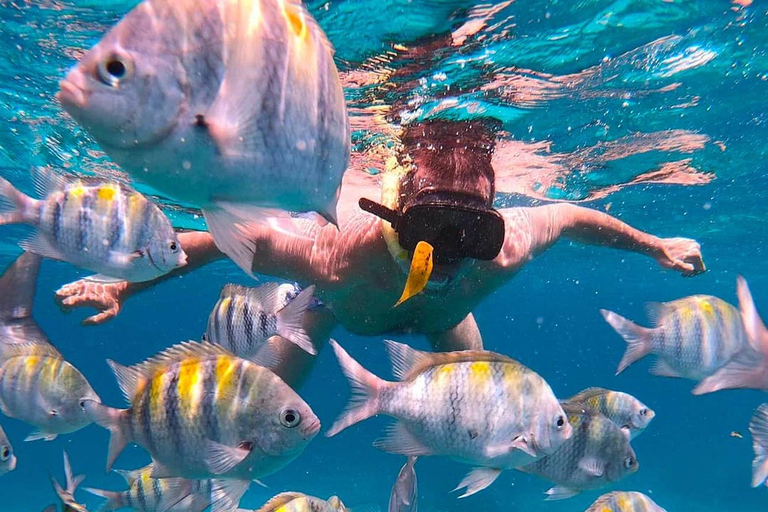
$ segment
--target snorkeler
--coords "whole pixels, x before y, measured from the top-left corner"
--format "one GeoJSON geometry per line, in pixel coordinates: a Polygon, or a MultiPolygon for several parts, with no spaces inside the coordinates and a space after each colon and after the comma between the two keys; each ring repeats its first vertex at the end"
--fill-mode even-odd
{"type": "MultiPolygon", "coordinates": [[[[316,345],[325,341],[337,323],[359,336],[403,332],[424,334],[435,350],[480,349],[483,343],[471,312],[482,300],[513,278],[530,260],[562,238],[636,252],[654,258],[661,266],[692,276],[705,270],[698,242],[684,238],[659,238],[638,230],[605,213],[567,203],[494,210],[495,182],[491,159],[495,142],[493,132],[482,122],[430,121],[405,127],[398,159],[391,159],[378,189],[353,183],[359,177],[356,171],[348,170],[340,202],[355,206],[341,209],[340,230],[332,225],[320,226],[308,219],[295,218],[296,232],[279,231],[261,223],[247,226],[253,254],[253,272],[316,286],[316,294],[326,306],[311,316],[305,328],[316,345]],[[423,239],[434,246],[434,268],[425,291],[393,309],[405,283],[412,246],[423,239]],[[367,212],[355,207],[364,194],[370,196],[359,202],[367,212]]],[[[150,283],[94,283],[83,280],[63,286],[55,295],[63,308],[90,306],[101,312],[84,320],[85,325],[102,323],[117,315],[124,301],[138,291],[174,275],[180,275],[224,257],[207,232],[180,233],[179,240],[188,255],[188,265],[150,283]]],[[[279,372],[290,382],[305,372],[299,360],[311,362],[311,358],[287,341],[280,350],[291,351],[289,374],[279,372]]]]}

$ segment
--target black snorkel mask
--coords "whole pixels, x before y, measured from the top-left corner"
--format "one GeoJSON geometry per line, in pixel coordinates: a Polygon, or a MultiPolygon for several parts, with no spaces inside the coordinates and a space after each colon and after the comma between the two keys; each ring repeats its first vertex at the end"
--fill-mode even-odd
{"type": "Polygon", "coordinates": [[[503,245],[505,234],[504,218],[495,210],[487,206],[482,199],[472,194],[450,191],[422,190],[406,205],[401,213],[365,198],[359,200],[360,208],[389,222],[397,234],[399,243],[405,250],[413,251],[420,240],[427,242],[434,248],[433,257],[435,264],[453,264],[467,258],[483,260],[493,260],[499,253],[503,245]]]}

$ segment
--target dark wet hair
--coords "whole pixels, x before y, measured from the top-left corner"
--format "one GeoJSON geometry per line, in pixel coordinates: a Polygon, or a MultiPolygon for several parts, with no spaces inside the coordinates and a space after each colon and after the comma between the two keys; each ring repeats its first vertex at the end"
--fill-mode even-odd
{"type": "Polygon", "coordinates": [[[407,126],[401,140],[413,164],[413,169],[402,181],[400,187],[399,208],[403,208],[416,197],[417,193],[432,190],[456,192],[475,197],[487,207],[492,207],[495,193],[495,175],[491,164],[491,160],[495,144],[494,126],[485,121],[457,121],[434,120],[407,126]]]}

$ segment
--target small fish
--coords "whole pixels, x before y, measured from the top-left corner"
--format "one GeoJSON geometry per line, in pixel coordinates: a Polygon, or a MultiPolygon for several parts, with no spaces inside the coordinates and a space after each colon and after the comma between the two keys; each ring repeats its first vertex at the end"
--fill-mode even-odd
{"type": "Polygon", "coordinates": [[[391,492],[388,508],[388,512],[418,512],[418,487],[417,476],[414,467],[418,457],[409,457],[407,462],[401,469],[396,480],[391,492]]]}
{"type": "Polygon", "coordinates": [[[166,478],[158,479],[152,478],[153,464],[140,469],[132,471],[115,470],[124,477],[129,486],[128,490],[120,492],[88,488],[83,490],[107,499],[97,512],[109,512],[123,508],[131,508],[139,512],[201,512],[211,505],[211,512],[222,512],[234,509],[247,489],[249,482],[238,480],[190,480],[179,478],[166,478]]]}
{"type": "Polygon", "coordinates": [[[755,457],[752,464],[752,487],[756,487],[762,484],[768,485],[766,481],[768,478],[768,403],[764,403],[758,407],[750,421],[749,429],[753,439],[753,449],[755,453],[755,457]]]}
{"type": "Polygon", "coordinates": [[[61,501],[63,512],[88,512],[84,505],[78,504],[73,496],[77,488],[84,479],[84,475],[73,476],[69,459],[65,450],[63,453],[64,460],[65,480],[66,488],[62,488],[60,484],[51,476],[51,480],[53,487],[61,501]]]}
{"type": "Polygon", "coordinates": [[[762,390],[768,390],[768,331],[758,313],[746,280],[740,275],[737,279],[737,290],[742,321],[750,344],[736,355],[724,366],[712,375],[704,379],[694,390],[694,394],[704,394],[724,389],[743,388],[762,390]]]}
{"type": "Polygon", "coordinates": [[[596,489],[617,481],[636,471],[639,466],[634,452],[629,443],[628,431],[619,427],[603,415],[590,409],[575,405],[565,404],[564,409],[568,416],[568,420],[573,429],[573,435],[554,452],[520,469],[556,483],[556,487],[547,491],[547,500],[559,500],[569,498],[584,490],[596,489]]]}
{"type": "Polygon", "coordinates": [[[97,273],[93,280],[126,280],[136,282],[152,280],[186,264],[186,256],[168,219],[158,207],[137,192],[115,183],[106,182],[90,185],[77,181],[68,183],[65,179],[50,172],[39,171],[33,176],[42,200],[36,200],[19,191],[7,180],[0,178],[0,202],[10,203],[10,209],[0,215],[0,225],[23,223],[36,227],[36,232],[31,238],[20,243],[21,248],[45,257],[68,262],[74,265],[97,273]]]}
{"type": "Polygon", "coordinates": [[[468,351],[444,353],[430,353],[417,351],[406,345],[390,341],[385,342],[398,382],[385,381],[367,371],[332,339],[331,344],[354,393],[349,405],[326,434],[332,436],[352,425],[378,414],[386,414],[399,420],[373,445],[387,452],[411,456],[443,455],[478,467],[467,475],[456,489],[466,488],[463,498],[490,486],[503,470],[521,466],[554,451],[571,436],[571,428],[561,407],[548,384],[537,374],[513,359],[487,351],[468,351]]]}
{"type": "Polygon", "coordinates": [[[651,371],[654,375],[700,380],[712,374],[727,363],[736,354],[748,345],[747,337],[737,309],[719,298],[703,295],[696,295],[666,303],[648,304],[648,314],[655,327],[649,328],[639,326],[613,312],[600,310],[605,319],[627,342],[627,349],[618,367],[617,374],[636,361],[651,352],[659,357],[651,371]]]}
{"type": "Polygon", "coordinates": [[[730,436],[735,438],[742,439],[743,439],[743,435],[740,433],[736,431],[732,431],[730,434],[730,436]]]}
{"type": "Polygon", "coordinates": [[[638,492],[634,492],[614,491],[601,496],[584,512],[666,512],[666,510],[658,505],[650,497],[638,492]]]}
{"type": "Polygon", "coordinates": [[[19,419],[37,427],[25,440],[53,439],[59,434],[71,433],[91,423],[80,403],[85,399],[100,400],[85,378],[75,367],[65,360],[59,352],[48,340],[31,315],[31,311],[41,258],[25,251],[0,277],[0,360],[0,409],[7,416],[19,419]]]}
{"type": "Polygon", "coordinates": [[[16,468],[17,460],[14,454],[12,445],[10,443],[7,436],[0,425],[0,476],[12,471],[16,468]]]}
{"type": "Polygon", "coordinates": [[[433,270],[433,247],[428,243],[424,241],[420,241],[417,245],[414,251],[409,272],[404,289],[401,296],[394,306],[395,308],[419,293],[426,287],[433,270]]]}
{"type": "Polygon", "coordinates": [[[272,282],[254,288],[250,288],[232,284],[225,285],[221,291],[219,299],[209,316],[206,334],[206,340],[224,347],[237,356],[247,358],[254,356],[270,337],[277,335],[287,339],[314,356],[317,352],[302,326],[304,315],[313,300],[314,286],[308,287],[285,306],[278,304],[279,284],[272,282]]]}
{"type": "Polygon", "coordinates": [[[348,510],[341,501],[338,496],[333,496],[326,501],[321,499],[296,492],[286,492],[276,495],[255,512],[348,512],[348,510]]]}
{"type": "Polygon", "coordinates": [[[96,423],[110,430],[111,436],[107,466],[109,470],[117,456],[129,442],[134,442],[145,448],[154,460],[152,478],[179,477],[193,479],[222,478],[248,481],[277,471],[299,455],[319,431],[320,422],[307,404],[284,382],[271,371],[253,362],[236,357],[222,347],[209,343],[186,342],[174,346],[138,365],[127,367],[108,361],[131,408],[123,410],[112,408],[87,400],[84,407],[96,423]]]}
{"type": "Polygon", "coordinates": [[[620,427],[629,429],[632,439],[644,431],[644,430],[655,416],[655,412],[630,394],[599,388],[588,388],[564,401],[570,404],[587,406],[605,416],[620,427]]]}
{"type": "MultiPolygon", "coordinates": [[[[138,4],[86,54],[61,83],[57,97],[65,110],[93,136],[108,155],[132,176],[175,199],[201,207],[217,246],[249,274],[255,249],[250,231],[253,222],[281,216],[275,209],[297,212],[315,211],[336,225],[336,208],[343,175],[349,161],[351,138],[344,93],[333,58],[333,49],[317,23],[300,0],[146,0],[138,4]]],[[[293,225],[288,214],[285,225],[293,225]]]]}

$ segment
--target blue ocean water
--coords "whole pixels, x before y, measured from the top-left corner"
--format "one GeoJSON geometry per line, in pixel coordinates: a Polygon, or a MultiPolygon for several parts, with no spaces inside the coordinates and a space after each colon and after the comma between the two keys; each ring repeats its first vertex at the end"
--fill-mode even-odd
{"type": "MultiPolygon", "coordinates": [[[[515,357],[544,376],[558,396],[568,396],[590,385],[630,391],[658,413],[647,432],[633,442],[641,470],[610,488],[645,492],[671,512],[764,511],[768,490],[749,488],[752,449],[747,427],[752,411],[766,398],[758,391],[727,391],[701,397],[690,395],[694,382],[649,376],[644,360],[617,377],[613,373],[626,345],[599,316],[602,307],[643,322],[643,304],[699,293],[713,294],[735,304],[736,275],[747,277],[758,308],[768,314],[768,275],[764,266],[768,227],[765,98],[768,94],[768,12],[761,2],[626,0],[545,1],[521,0],[490,6],[451,0],[351,0],[308,3],[335,47],[337,63],[344,74],[366,74],[363,86],[352,80],[347,91],[359,153],[378,128],[370,119],[371,108],[386,103],[404,120],[497,118],[503,125],[503,139],[519,143],[520,158],[504,161],[518,171],[497,201],[500,206],[543,200],[568,200],[602,210],[657,236],[687,236],[700,241],[708,272],[687,280],[642,256],[562,240],[489,297],[474,312],[487,348],[515,357]],[[398,61],[399,48],[426,47],[459,31],[467,21],[480,19],[485,23],[462,44],[443,44],[419,58],[398,61]]],[[[67,68],[133,5],[135,1],[0,1],[0,172],[28,193],[33,189],[27,173],[33,165],[49,165],[80,173],[118,173],[94,142],[62,110],[52,97],[67,68]]],[[[45,261],[39,281],[34,316],[54,344],[85,375],[106,404],[121,406],[123,400],[105,358],[130,365],[182,340],[199,338],[222,284],[250,282],[231,262],[219,262],[131,298],[117,318],[99,327],[81,327],[84,311],[63,315],[52,301],[54,289],[87,274],[64,263],[45,261]]],[[[294,490],[325,498],[336,493],[352,508],[384,507],[402,459],[370,447],[388,421],[376,417],[329,439],[319,435],[298,459],[248,492],[240,507],[254,509],[281,490],[294,490]]],[[[89,487],[123,489],[121,477],[103,472],[109,433],[94,425],[51,442],[22,442],[30,428],[15,419],[1,418],[19,459],[18,469],[0,478],[3,511],[38,511],[55,501],[48,474],[62,480],[61,451],[68,450],[76,473],[86,473],[89,487]]],[[[562,502],[542,502],[548,482],[510,470],[488,489],[462,501],[450,493],[470,467],[438,458],[424,458],[417,465],[422,510],[583,511],[602,491],[591,491],[562,502]]],[[[350,390],[331,352],[325,349],[300,392],[327,427],[344,407],[350,390]]],[[[381,336],[360,337],[338,328],[333,336],[369,369],[386,378],[390,375],[381,336]]],[[[28,232],[24,227],[0,228],[0,266],[5,267],[20,253],[15,243],[28,232]]],[[[203,228],[201,221],[166,198],[159,198],[176,225],[203,228]]],[[[119,458],[118,467],[133,468],[149,462],[145,451],[132,446],[119,458]]],[[[76,497],[94,511],[102,500],[82,492],[76,497]]],[[[421,336],[386,336],[426,349],[421,336]]]]}

